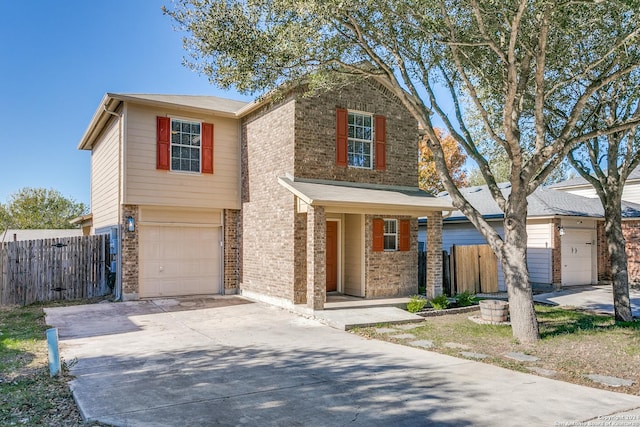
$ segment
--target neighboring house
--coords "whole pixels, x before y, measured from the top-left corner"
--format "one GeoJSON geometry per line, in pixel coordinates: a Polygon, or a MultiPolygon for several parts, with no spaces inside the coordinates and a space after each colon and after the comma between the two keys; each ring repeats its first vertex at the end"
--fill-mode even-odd
{"type": "MultiPolygon", "coordinates": [[[[599,238],[598,229],[603,217],[603,209],[599,200],[548,189],[540,188],[528,197],[527,241],[527,261],[532,285],[552,285],[556,287],[591,284],[597,284],[601,279],[598,272],[602,269],[602,248],[606,248],[599,238]]],[[[467,245],[486,244],[486,240],[464,216],[460,211],[456,211],[443,220],[443,235],[442,248],[449,253],[452,245],[467,245]]],[[[467,187],[461,191],[470,202],[499,233],[503,237],[503,214],[486,186],[467,187]]],[[[628,215],[640,216],[640,205],[625,203],[625,209],[628,215]]],[[[506,290],[500,264],[498,270],[499,289],[506,290]]],[[[510,191],[510,184],[500,184],[503,194],[508,195],[510,191]]],[[[422,231],[425,221],[421,221],[420,241],[426,241],[426,234],[422,231]]],[[[450,200],[448,194],[443,193],[438,196],[450,200]]]]}
{"type": "Polygon", "coordinates": [[[78,147],[92,152],[92,226],[95,233],[112,233],[114,258],[123,299],[194,294],[236,293],[283,306],[305,304],[313,309],[322,309],[329,291],[368,298],[402,296],[417,292],[417,217],[426,215],[430,220],[428,293],[441,294],[440,228],[443,209],[450,209],[450,203],[418,190],[417,163],[418,124],[392,93],[376,83],[364,81],[331,93],[308,97],[294,90],[275,101],[267,99],[248,104],[214,97],[106,94],[78,147]]]}
{"type": "MultiPolygon", "coordinates": [[[[563,191],[582,196],[592,198],[598,198],[596,191],[588,181],[581,177],[578,177],[553,184],[546,188],[563,191]]],[[[625,183],[622,196],[622,200],[633,203],[640,204],[640,166],[630,173],[625,183]]]]}
{"type": "MultiPolygon", "coordinates": [[[[623,217],[622,228],[625,239],[628,262],[628,272],[630,284],[640,285],[640,220],[634,212],[635,204],[640,204],[640,166],[631,172],[624,186],[622,195],[623,205],[623,217]]],[[[591,198],[598,198],[596,191],[584,178],[578,177],[551,185],[548,187],[556,190],[591,198]]],[[[597,231],[600,248],[598,270],[598,278],[602,281],[611,281],[611,276],[608,252],[606,248],[606,238],[604,230],[604,224],[599,222],[597,231]]]]}
{"type": "Polygon", "coordinates": [[[8,229],[6,230],[0,230],[0,243],[5,242],[48,239],[54,239],[82,236],[83,234],[82,229],[8,229]]]}

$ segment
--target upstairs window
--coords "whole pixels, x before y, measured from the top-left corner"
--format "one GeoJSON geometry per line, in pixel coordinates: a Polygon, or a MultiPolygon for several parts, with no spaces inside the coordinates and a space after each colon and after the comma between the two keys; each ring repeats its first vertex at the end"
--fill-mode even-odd
{"type": "Polygon", "coordinates": [[[336,108],[336,164],[341,167],[349,167],[382,171],[386,170],[386,118],[382,115],[374,115],[366,113],[349,111],[342,108],[336,108]]]}
{"type": "Polygon", "coordinates": [[[348,150],[347,148],[348,165],[354,167],[370,169],[372,168],[373,137],[372,116],[365,114],[350,112],[348,114],[348,150]]]}
{"type": "Polygon", "coordinates": [[[201,152],[201,124],[198,122],[194,122],[172,119],[171,122],[171,170],[175,171],[200,172],[201,152]]]}

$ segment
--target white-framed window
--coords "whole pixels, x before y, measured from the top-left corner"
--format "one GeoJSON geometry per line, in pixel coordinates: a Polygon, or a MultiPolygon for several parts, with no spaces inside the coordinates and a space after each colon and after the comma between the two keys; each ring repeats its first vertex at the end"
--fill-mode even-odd
{"type": "Polygon", "coordinates": [[[396,219],[384,219],[384,251],[396,251],[398,247],[398,224],[396,219]]]}
{"type": "Polygon", "coordinates": [[[171,171],[201,172],[201,123],[177,119],[171,119],[171,171]]]}
{"type": "Polygon", "coordinates": [[[348,165],[354,167],[371,169],[373,165],[373,118],[370,114],[354,112],[348,112],[348,146],[347,150],[348,160],[348,165]]]}

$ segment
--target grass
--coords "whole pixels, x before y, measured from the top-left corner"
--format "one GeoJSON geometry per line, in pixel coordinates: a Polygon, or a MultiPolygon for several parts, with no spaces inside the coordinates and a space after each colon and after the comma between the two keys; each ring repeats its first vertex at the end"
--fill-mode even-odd
{"type": "Polygon", "coordinates": [[[45,316],[42,305],[33,305],[25,307],[0,307],[0,425],[59,426],[85,426],[82,420],[74,401],[68,385],[69,378],[65,364],[62,375],[52,378],[49,375],[47,346],[45,332],[48,327],[45,322],[45,316]]]}
{"type": "Polygon", "coordinates": [[[530,367],[556,371],[552,378],[583,385],[640,395],[640,321],[616,323],[611,316],[599,315],[578,309],[541,306],[535,306],[540,327],[541,340],[534,344],[519,344],[512,336],[510,326],[476,324],[468,319],[469,314],[456,314],[427,318],[423,325],[405,332],[414,333],[415,339],[404,340],[390,338],[392,334],[378,333],[375,328],[360,329],[355,332],[364,336],[403,344],[416,340],[431,340],[435,346],[429,350],[460,357],[461,348],[449,348],[444,343],[454,343],[466,345],[469,351],[488,355],[484,362],[532,374],[530,367]],[[594,382],[585,377],[590,374],[598,374],[636,381],[632,386],[613,388],[594,382]],[[508,352],[518,352],[538,357],[538,362],[519,362],[503,357],[508,352]]]}

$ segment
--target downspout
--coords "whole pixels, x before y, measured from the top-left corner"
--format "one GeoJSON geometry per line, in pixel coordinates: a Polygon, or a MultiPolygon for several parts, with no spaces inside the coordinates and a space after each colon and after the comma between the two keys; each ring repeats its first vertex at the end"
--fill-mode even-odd
{"type": "Polygon", "coordinates": [[[118,183],[118,192],[119,194],[118,199],[120,203],[117,216],[118,220],[117,236],[118,238],[117,244],[116,277],[116,282],[114,288],[114,297],[116,301],[122,300],[122,230],[120,225],[121,223],[121,211],[122,177],[121,179],[122,174],[120,170],[122,163],[122,137],[123,133],[122,126],[121,114],[109,110],[106,103],[102,105],[104,112],[117,118],[118,122],[118,183]]]}

